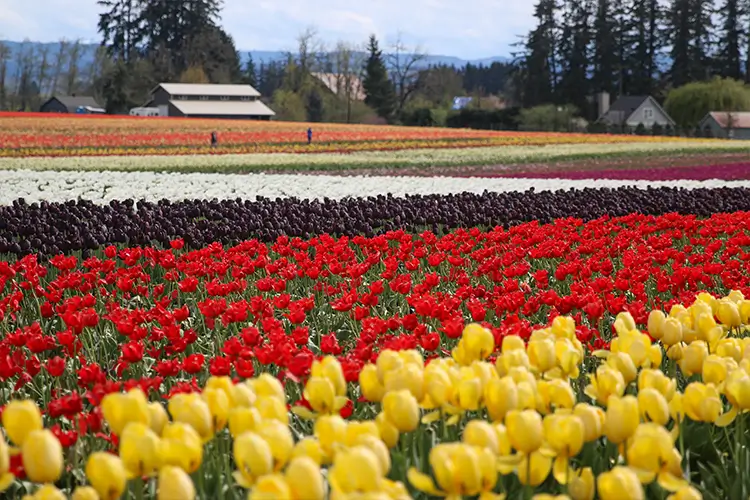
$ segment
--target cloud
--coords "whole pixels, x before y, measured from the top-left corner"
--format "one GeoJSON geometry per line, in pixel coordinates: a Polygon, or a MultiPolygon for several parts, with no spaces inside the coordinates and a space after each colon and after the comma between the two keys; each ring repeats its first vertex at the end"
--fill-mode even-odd
{"type": "MultiPolygon", "coordinates": [[[[375,33],[386,47],[400,32],[405,44],[422,46],[428,53],[469,58],[478,58],[496,55],[508,55],[518,36],[526,34],[533,24],[533,3],[527,0],[379,0],[372,2],[344,0],[262,0],[255,2],[244,0],[226,0],[221,23],[233,37],[241,50],[289,50],[295,48],[297,36],[308,27],[315,27],[320,38],[331,45],[340,40],[364,44],[371,33],[375,33]]],[[[93,0],[0,0],[0,38],[14,40],[55,41],[61,38],[81,38],[87,40],[98,40],[96,26],[100,9],[93,0]]]]}

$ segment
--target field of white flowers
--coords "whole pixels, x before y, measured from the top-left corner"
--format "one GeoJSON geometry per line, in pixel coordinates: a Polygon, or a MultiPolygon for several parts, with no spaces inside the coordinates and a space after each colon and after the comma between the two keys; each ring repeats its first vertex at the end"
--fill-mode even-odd
{"type": "Polygon", "coordinates": [[[701,187],[750,187],[750,181],[637,181],[492,178],[412,177],[380,177],[311,175],[158,173],[152,172],[112,172],[0,170],[0,204],[10,204],[14,199],[23,198],[29,202],[47,201],[56,202],[79,199],[86,199],[101,203],[129,198],[153,201],[167,199],[174,201],[186,199],[253,199],[257,196],[310,199],[327,197],[333,199],[360,196],[373,196],[390,193],[395,196],[456,193],[463,192],[481,193],[485,190],[494,192],[525,191],[533,187],[536,191],[561,189],[630,186],[644,187],[653,186],[679,186],[687,189],[701,187]]]}

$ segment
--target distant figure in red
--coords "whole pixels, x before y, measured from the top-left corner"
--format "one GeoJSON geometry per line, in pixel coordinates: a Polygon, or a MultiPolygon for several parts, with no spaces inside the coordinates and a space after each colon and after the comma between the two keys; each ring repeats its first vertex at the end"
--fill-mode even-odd
{"type": "Polygon", "coordinates": [[[309,145],[310,145],[312,141],[313,133],[312,128],[308,128],[307,133],[308,146],[309,145]]]}
{"type": "Polygon", "coordinates": [[[214,147],[218,144],[218,139],[217,134],[215,131],[211,133],[211,146],[214,147]]]}

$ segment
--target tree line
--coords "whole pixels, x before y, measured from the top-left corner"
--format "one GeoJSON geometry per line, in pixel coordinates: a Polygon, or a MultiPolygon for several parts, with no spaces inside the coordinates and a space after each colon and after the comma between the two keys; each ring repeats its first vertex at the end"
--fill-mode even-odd
{"type": "Polygon", "coordinates": [[[652,95],[663,102],[670,90],[698,81],[705,81],[717,76],[750,82],[750,3],[745,0],[537,0],[534,11],[536,25],[518,46],[520,50],[516,55],[517,70],[512,77],[514,96],[523,107],[528,108],[545,104],[572,105],[586,118],[595,120],[597,113],[594,96],[601,91],[613,95],[652,95]]]}

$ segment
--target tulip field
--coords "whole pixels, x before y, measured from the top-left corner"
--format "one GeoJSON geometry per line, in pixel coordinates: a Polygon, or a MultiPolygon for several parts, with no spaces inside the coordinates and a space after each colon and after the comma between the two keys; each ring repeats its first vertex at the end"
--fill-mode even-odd
{"type": "Polygon", "coordinates": [[[27,500],[429,500],[642,500],[750,499],[750,160],[743,142],[313,124],[320,142],[307,147],[304,124],[17,114],[0,114],[0,452],[0,498],[27,500]],[[200,144],[216,129],[222,142],[216,149],[200,144]]]}

